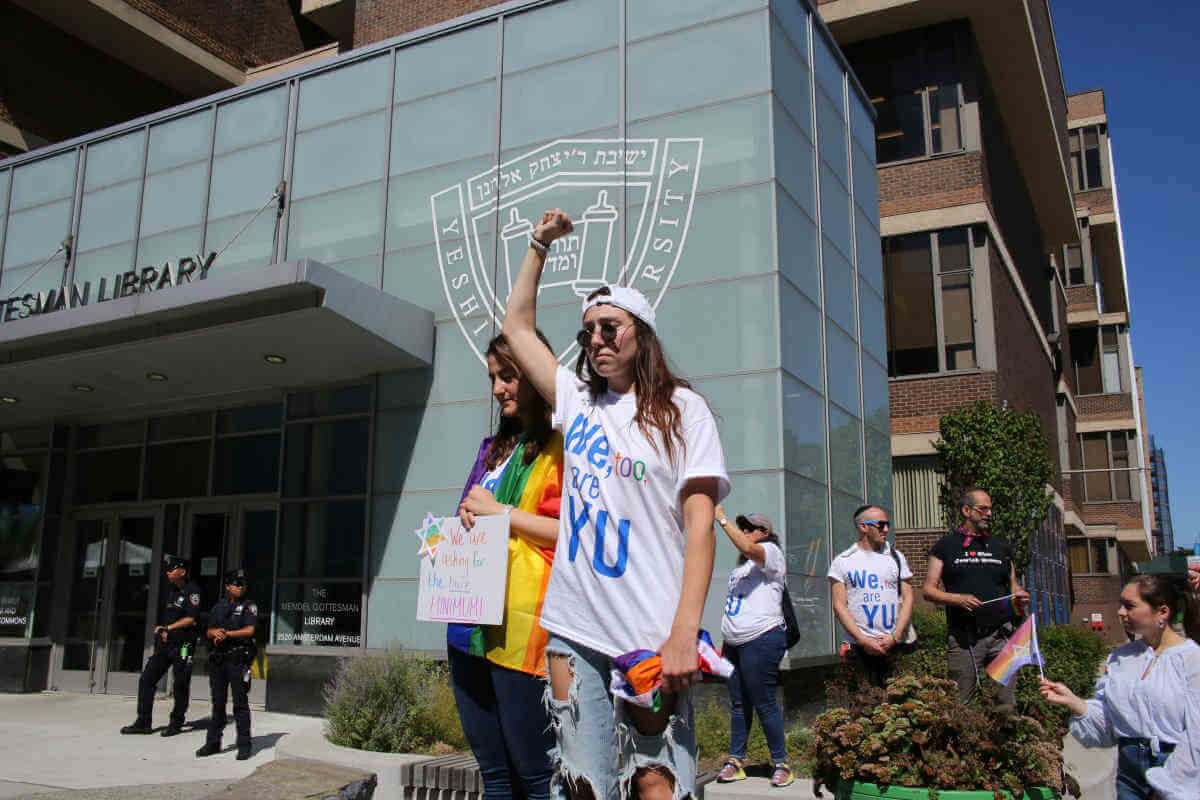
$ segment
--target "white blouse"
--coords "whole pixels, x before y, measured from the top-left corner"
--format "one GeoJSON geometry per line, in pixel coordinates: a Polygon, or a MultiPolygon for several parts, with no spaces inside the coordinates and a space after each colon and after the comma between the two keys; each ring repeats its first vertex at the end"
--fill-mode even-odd
{"type": "Polygon", "coordinates": [[[1200,646],[1190,640],[1165,650],[1156,658],[1153,650],[1140,639],[1113,651],[1107,661],[1106,673],[1098,683],[1094,698],[1087,701],[1087,713],[1071,719],[1070,731],[1082,745],[1092,747],[1111,747],[1122,737],[1148,738],[1156,753],[1161,742],[1174,743],[1176,748],[1167,757],[1163,766],[1149,769],[1146,774],[1148,782],[1166,800],[1197,800],[1200,796],[1200,646]]]}

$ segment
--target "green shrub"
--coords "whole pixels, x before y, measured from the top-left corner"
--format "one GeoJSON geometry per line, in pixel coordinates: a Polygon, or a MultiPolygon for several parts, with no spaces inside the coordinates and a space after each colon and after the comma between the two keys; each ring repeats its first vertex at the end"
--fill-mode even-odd
{"type": "MultiPolygon", "coordinates": [[[[694,726],[697,743],[699,765],[702,770],[717,769],[729,755],[730,743],[730,716],[727,708],[722,704],[710,700],[697,706],[695,711],[694,726]]],[[[809,756],[812,735],[810,730],[797,723],[786,730],[786,735],[789,763],[796,775],[805,776],[813,774],[809,756]]],[[[745,761],[749,764],[771,764],[771,758],[764,732],[757,716],[751,726],[745,761]]]]}
{"type": "Polygon", "coordinates": [[[327,736],[333,744],[380,752],[441,752],[468,748],[459,720],[446,665],[424,657],[408,655],[396,649],[356,657],[340,659],[334,675],[324,689],[327,736]]]}

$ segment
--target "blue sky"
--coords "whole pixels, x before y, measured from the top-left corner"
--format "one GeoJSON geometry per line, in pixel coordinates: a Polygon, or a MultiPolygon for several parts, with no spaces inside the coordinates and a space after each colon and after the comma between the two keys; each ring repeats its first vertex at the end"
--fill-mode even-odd
{"type": "Polygon", "coordinates": [[[1143,368],[1149,432],[1165,450],[1176,544],[1191,547],[1200,536],[1200,400],[1195,393],[1200,386],[1200,361],[1195,350],[1200,312],[1200,280],[1196,241],[1200,227],[1200,114],[1195,81],[1200,74],[1200,5],[1191,0],[1165,0],[1144,11],[1138,4],[1081,0],[1050,0],[1067,92],[1104,88],[1110,132],[1112,138],[1132,304],[1131,326],[1135,362],[1143,368]]]}

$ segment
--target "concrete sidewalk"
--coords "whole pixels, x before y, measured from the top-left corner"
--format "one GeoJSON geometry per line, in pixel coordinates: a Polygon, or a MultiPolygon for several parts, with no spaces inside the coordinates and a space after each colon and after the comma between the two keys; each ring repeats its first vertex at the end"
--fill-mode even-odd
{"type": "MultiPolygon", "coordinates": [[[[1074,739],[1068,736],[1064,741],[1064,758],[1068,772],[1080,782],[1081,800],[1115,800],[1116,748],[1090,750],[1081,747],[1074,739]]],[[[749,777],[745,780],[729,784],[709,783],[704,789],[704,800],[746,800],[752,798],[766,800],[815,800],[811,778],[798,778],[793,785],[785,788],[770,787],[769,777],[749,777]]],[[[833,790],[822,788],[822,800],[834,800],[833,790]]]]}
{"type": "MultiPolygon", "coordinates": [[[[235,761],[235,733],[231,719],[222,740],[227,752],[206,758],[196,758],[194,752],[205,742],[205,727],[186,728],[182,735],[165,739],[158,735],[120,735],[119,728],[132,722],[136,715],[136,698],[51,692],[40,694],[0,695],[0,740],[7,744],[0,752],[0,799],[67,790],[106,789],[119,791],[86,793],[88,797],[131,797],[140,794],[130,787],[145,787],[147,796],[180,798],[199,797],[247,775],[276,756],[277,745],[288,737],[314,733],[321,738],[322,719],[281,714],[252,709],[253,757],[245,761],[235,761]],[[190,784],[192,788],[162,793],[168,784],[190,784]],[[216,784],[205,792],[202,784],[216,784]]],[[[207,722],[209,707],[206,696],[193,697],[187,722],[207,722]]],[[[169,716],[170,700],[156,702],[154,718],[158,728],[164,727],[169,716]]]]}

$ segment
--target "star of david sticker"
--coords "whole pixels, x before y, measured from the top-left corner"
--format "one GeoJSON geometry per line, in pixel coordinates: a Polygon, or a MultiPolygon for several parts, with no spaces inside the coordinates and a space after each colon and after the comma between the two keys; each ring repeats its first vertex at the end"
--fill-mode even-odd
{"type": "Polygon", "coordinates": [[[431,558],[435,557],[438,545],[442,538],[438,518],[427,512],[420,528],[416,529],[414,533],[422,543],[417,553],[418,557],[427,555],[431,558]]]}

